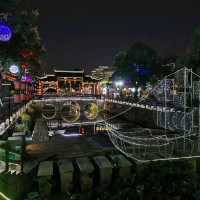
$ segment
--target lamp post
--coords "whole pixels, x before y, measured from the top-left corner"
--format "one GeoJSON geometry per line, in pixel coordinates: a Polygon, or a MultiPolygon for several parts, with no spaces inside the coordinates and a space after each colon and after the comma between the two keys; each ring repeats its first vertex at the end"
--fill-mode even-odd
{"type": "Polygon", "coordinates": [[[125,83],[121,80],[118,81],[117,82],[116,80],[115,85],[118,90],[120,90],[120,98],[122,95],[122,88],[124,84],[125,83]]]}
{"type": "MultiPolygon", "coordinates": [[[[2,83],[2,86],[8,86],[9,88],[9,96],[7,97],[8,99],[8,106],[9,120],[9,127],[11,123],[10,117],[11,115],[11,91],[10,93],[11,89],[11,83],[2,83]]],[[[5,98],[6,98],[6,97],[5,96],[5,98]]]]}

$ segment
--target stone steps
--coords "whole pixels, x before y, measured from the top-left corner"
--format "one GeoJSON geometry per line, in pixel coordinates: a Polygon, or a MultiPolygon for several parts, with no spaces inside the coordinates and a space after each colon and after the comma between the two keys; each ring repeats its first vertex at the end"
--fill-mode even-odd
{"type": "Polygon", "coordinates": [[[105,187],[110,185],[113,182],[118,179],[126,179],[131,176],[132,170],[132,164],[126,157],[121,154],[113,154],[106,156],[105,155],[90,157],[85,157],[77,158],[73,160],[68,159],[55,161],[44,161],[39,164],[37,173],[37,177],[39,188],[40,193],[49,196],[51,193],[52,189],[55,185],[59,185],[60,189],[59,189],[62,193],[77,192],[86,192],[91,190],[96,187],[101,186],[105,187]]]}

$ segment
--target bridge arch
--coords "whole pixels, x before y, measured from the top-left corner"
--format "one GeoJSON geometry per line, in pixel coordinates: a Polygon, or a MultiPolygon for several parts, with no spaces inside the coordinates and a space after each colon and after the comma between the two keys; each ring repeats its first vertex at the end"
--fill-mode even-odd
{"type": "Polygon", "coordinates": [[[87,119],[92,120],[96,119],[98,115],[98,107],[96,103],[92,102],[87,104],[84,106],[84,114],[87,119]]]}
{"type": "Polygon", "coordinates": [[[55,118],[57,113],[56,110],[56,106],[50,103],[47,103],[43,105],[42,108],[42,117],[47,120],[50,120],[55,118]]]}
{"type": "Polygon", "coordinates": [[[61,113],[61,117],[63,120],[64,121],[68,123],[72,123],[78,121],[80,117],[80,107],[79,103],[78,103],[74,101],[67,101],[69,102],[65,102],[62,107],[61,110],[60,115],[61,113]]]}

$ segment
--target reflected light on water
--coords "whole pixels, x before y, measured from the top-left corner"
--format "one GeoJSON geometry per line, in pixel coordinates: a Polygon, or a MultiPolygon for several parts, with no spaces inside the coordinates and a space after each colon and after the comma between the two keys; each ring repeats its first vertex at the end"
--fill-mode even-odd
{"type": "Polygon", "coordinates": [[[67,137],[74,137],[83,136],[79,133],[71,133],[69,134],[61,134],[62,136],[67,137]]]}

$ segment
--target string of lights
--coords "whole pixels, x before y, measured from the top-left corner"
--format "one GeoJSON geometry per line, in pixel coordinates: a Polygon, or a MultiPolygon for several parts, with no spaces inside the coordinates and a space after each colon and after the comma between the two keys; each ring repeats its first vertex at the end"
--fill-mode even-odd
{"type": "Polygon", "coordinates": [[[183,157],[190,157],[195,156],[200,151],[198,141],[200,130],[200,122],[199,117],[200,109],[199,105],[200,97],[200,91],[194,85],[200,85],[200,77],[189,69],[183,68],[174,73],[167,76],[156,85],[149,93],[148,98],[139,99],[138,103],[144,102],[152,95],[156,98],[157,102],[165,108],[173,108],[173,112],[169,112],[169,109],[164,109],[154,112],[153,116],[155,124],[159,127],[164,129],[165,133],[161,135],[155,136],[148,134],[148,137],[142,135],[145,131],[145,129],[141,131],[131,131],[129,132],[121,130],[117,130],[112,126],[105,122],[108,132],[108,134],[114,146],[127,156],[141,162],[171,159],[180,159],[183,157]],[[179,97],[183,98],[181,104],[175,100],[179,97]]]}

